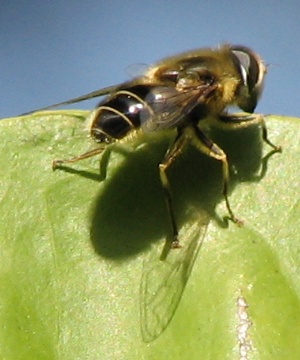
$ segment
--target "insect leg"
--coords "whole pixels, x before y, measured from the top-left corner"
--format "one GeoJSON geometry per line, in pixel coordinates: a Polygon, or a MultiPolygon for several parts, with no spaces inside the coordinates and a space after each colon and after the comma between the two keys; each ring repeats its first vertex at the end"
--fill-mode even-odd
{"type": "Polygon", "coordinates": [[[63,159],[53,160],[52,165],[52,169],[54,170],[61,165],[67,163],[73,163],[87,158],[92,157],[96,155],[101,153],[103,150],[104,149],[100,147],[95,149],[94,149],[76,157],[75,157],[68,159],[63,159]]]}
{"type": "Polygon", "coordinates": [[[241,128],[250,126],[256,124],[257,124],[261,125],[262,129],[262,137],[264,141],[276,151],[280,152],[281,151],[281,147],[274,144],[270,141],[268,137],[268,133],[265,121],[264,116],[260,114],[226,114],[219,116],[219,119],[225,127],[237,128],[241,128]]]}
{"type": "Polygon", "coordinates": [[[228,212],[232,221],[240,225],[244,222],[237,218],[231,208],[228,197],[229,173],[229,167],[226,154],[220,147],[207,138],[203,132],[196,126],[192,126],[185,128],[186,137],[188,137],[193,145],[200,151],[208,156],[213,158],[222,162],[223,182],[223,194],[228,212]]]}
{"type": "Polygon", "coordinates": [[[170,184],[167,176],[166,171],[169,167],[176,159],[182,152],[184,148],[187,143],[187,138],[180,133],[179,132],[172,146],[168,150],[163,161],[159,165],[159,170],[160,180],[165,194],[167,205],[167,209],[171,222],[173,237],[171,248],[176,248],[180,247],[178,237],[178,230],[173,207],[173,200],[171,192],[170,184]]]}

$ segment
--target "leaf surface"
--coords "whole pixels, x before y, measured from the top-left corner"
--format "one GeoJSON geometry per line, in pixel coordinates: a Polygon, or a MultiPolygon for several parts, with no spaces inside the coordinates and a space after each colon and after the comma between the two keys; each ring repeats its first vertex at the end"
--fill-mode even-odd
{"type": "Polygon", "coordinates": [[[53,172],[51,168],[52,160],[81,154],[93,147],[86,136],[84,120],[88,113],[83,111],[52,111],[19,118],[2,120],[0,136],[1,165],[0,176],[1,245],[0,348],[4,359],[190,359],[241,359],[244,350],[248,359],[299,359],[300,313],[300,237],[299,226],[300,210],[299,195],[300,171],[297,161],[300,150],[300,119],[269,116],[267,122],[270,139],[284,150],[260,161],[271,150],[261,142],[259,129],[255,128],[234,131],[214,131],[211,135],[228,155],[232,170],[230,202],[236,214],[246,222],[240,227],[222,220],[227,215],[221,193],[222,182],[221,165],[190,148],[169,172],[183,247],[166,256],[173,264],[167,271],[159,257],[170,229],[158,176],[157,166],[174,135],[146,134],[120,146],[112,146],[100,156],[73,164],[70,168],[53,172]],[[165,325],[159,327],[149,311],[143,319],[138,310],[147,311],[153,295],[165,325]],[[155,335],[146,343],[141,331],[153,324],[155,335]],[[190,254],[189,241],[196,241],[190,254]]]}

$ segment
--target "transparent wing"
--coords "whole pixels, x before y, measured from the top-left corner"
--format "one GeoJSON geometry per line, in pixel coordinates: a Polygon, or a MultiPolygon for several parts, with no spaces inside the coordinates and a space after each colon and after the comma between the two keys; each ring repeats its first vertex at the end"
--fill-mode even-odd
{"type": "Polygon", "coordinates": [[[28,115],[34,112],[42,111],[51,109],[59,106],[72,104],[94,98],[103,96],[116,91],[119,87],[121,85],[113,85],[115,86],[111,86],[94,91],[87,94],[58,103],[50,105],[45,107],[39,108],[29,112],[21,114],[21,116],[26,115],[28,115]]]}
{"type": "Polygon", "coordinates": [[[201,216],[191,223],[185,225],[181,232],[182,248],[176,249],[169,249],[166,254],[164,251],[166,247],[164,243],[156,244],[151,250],[148,258],[144,261],[141,281],[140,294],[141,298],[140,305],[141,327],[142,337],[145,342],[149,342],[157,338],[167,327],[174,315],[179,304],[194,264],[195,260],[205,236],[207,226],[209,221],[207,215],[201,213],[201,216]]]}
{"type": "Polygon", "coordinates": [[[179,91],[176,88],[159,86],[153,88],[145,98],[146,105],[141,113],[141,126],[143,131],[147,132],[174,127],[184,120],[185,116],[191,112],[196,106],[204,102],[212,90],[211,85],[203,85],[196,88],[195,87],[179,91]]]}
{"type": "Polygon", "coordinates": [[[150,67],[149,64],[143,63],[137,63],[135,64],[134,64],[127,66],[126,70],[127,76],[128,74],[131,79],[134,79],[138,77],[145,77],[146,72],[148,71],[150,67]]]}

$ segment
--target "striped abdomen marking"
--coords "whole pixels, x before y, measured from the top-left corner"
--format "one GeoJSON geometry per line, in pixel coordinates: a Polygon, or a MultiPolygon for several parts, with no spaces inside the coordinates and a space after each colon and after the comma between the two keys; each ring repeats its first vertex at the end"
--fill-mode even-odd
{"type": "Polygon", "coordinates": [[[103,142],[110,142],[114,139],[120,139],[126,136],[131,130],[139,128],[141,125],[141,112],[151,111],[144,99],[154,86],[146,85],[136,85],[129,88],[118,91],[110,97],[99,104],[99,108],[95,111],[94,118],[91,129],[91,135],[96,141],[103,142]]]}

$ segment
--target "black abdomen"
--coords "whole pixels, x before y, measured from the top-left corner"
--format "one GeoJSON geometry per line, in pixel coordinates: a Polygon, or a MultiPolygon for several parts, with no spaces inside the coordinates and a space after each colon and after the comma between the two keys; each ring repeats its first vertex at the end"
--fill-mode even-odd
{"type": "Polygon", "coordinates": [[[126,89],[120,90],[107,99],[100,103],[99,106],[95,112],[94,119],[91,128],[91,134],[94,139],[99,142],[110,142],[114,139],[120,139],[126,136],[131,130],[139,128],[141,125],[141,112],[149,111],[146,104],[145,99],[147,95],[153,87],[149,85],[136,85],[126,89]]]}

